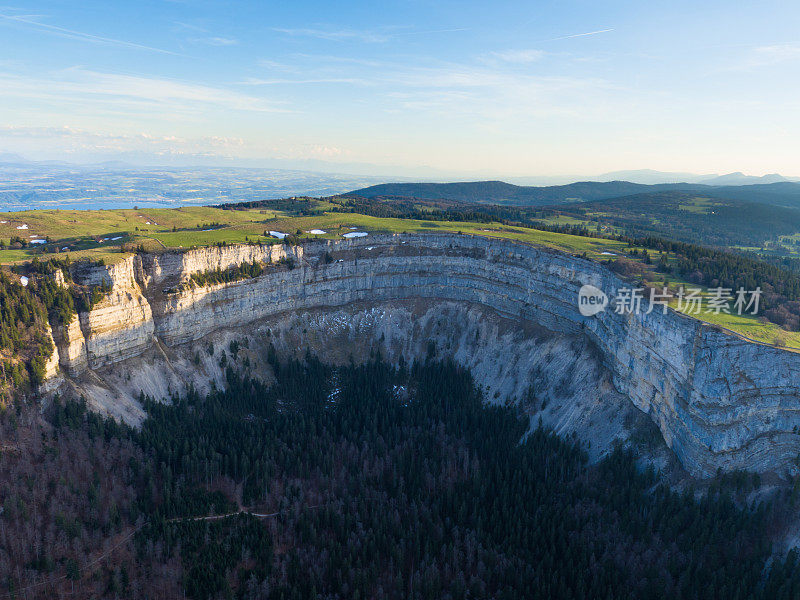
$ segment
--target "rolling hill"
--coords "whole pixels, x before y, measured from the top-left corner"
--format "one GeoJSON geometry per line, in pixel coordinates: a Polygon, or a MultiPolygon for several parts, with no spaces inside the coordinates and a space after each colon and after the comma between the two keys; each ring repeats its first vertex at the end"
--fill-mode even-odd
{"type": "Polygon", "coordinates": [[[687,192],[709,197],[729,199],[796,208],[800,208],[800,183],[787,181],[764,184],[714,186],[690,183],[638,184],[625,181],[597,182],[578,182],[565,185],[549,186],[519,186],[499,181],[480,181],[474,182],[440,183],[389,183],[376,185],[353,191],[347,194],[367,198],[403,197],[430,200],[449,200],[465,202],[523,206],[543,206],[556,204],[593,201],[657,192],[687,192]]]}
{"type": "Polygon", "coordinates": [[[554,208],[561,214],[580,219],[598,220],[605,224],[636,235],[656,235],[681,241],[719,247],[740,247],[761,248],[769,241],[776,241],[783,236],[791,236],[800,231],[800,210],[788,207],[674,191],[647,193],[588,202],[560,205],[554,208]]]}

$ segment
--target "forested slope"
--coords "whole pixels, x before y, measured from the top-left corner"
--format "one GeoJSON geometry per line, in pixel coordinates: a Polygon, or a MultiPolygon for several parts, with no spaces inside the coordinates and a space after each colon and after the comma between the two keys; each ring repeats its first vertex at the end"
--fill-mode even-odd
{"type": "Polygon", "coordinates": [[[633,450],[619,450],[597,465],[588,467],[583,449],[542,429],[536,429],[520,444],[528,419],[511,408],[484,408],[469,374],[450,364],[429,360],[410,369],[393,369],[379,360],[333,369],[308,356],[301,362],[270,356],[276,380],[271,388],[249,378],[233,347],[214,354],[228,363],[228,389],[203,398],[194,393],[165,405],[146,400],[149,416],[140,432],[116,426],[73,404],[55,406],[40,425],[2,417],[6,434],[17,430],[21,453],[0,455],[0,468],[13,485],[5,491],[0,547],[4,591],[47,598],[72,589],[82,597],[298,598],[316,597],[387,598],[547,597],[554,598],[793,598],[800,590],[800,573],[793,554],[763,571],[771,550],[768,531],[794,500],[780,496],[769,505],[741,503],[756,480],[744,475],[717,480],[700,501],[659,484],[652,473],[635,468],[633,450]],[[246,513],[220,519],[200,520],[191,518],[237,511],[241,505],[246,513]]]}

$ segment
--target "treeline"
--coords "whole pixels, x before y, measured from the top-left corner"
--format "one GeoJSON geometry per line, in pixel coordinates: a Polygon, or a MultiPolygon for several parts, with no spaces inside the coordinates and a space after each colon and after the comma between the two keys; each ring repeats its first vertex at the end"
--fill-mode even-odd
{"type": "Polygon", "coordinates": [[[317,199],[306,197],[250,201],[220,204],[213,207],[225,210],[237,210],[264,209],[279,211],[283,211],[296,212],[302,214],[311,214],[317,204],[317,199]]]}
{"type": "Polygon", "coordinates": [[[8,245],[4,240],[0,240],[0,249],[4,249],[8,247],[12,249],[18,249],[27,247],[30,245],[29,241],[25,238],[18,235],[11,235],[8,245]]]}
{"type": "MultiPolygon", "coordinates": [[[[372,200],[356,196],[356,197],[332,197],[330,201],[333,205],[331,212],[357,213],[382,218],[398,218],[437,221],[457,221],[490,222],[494,218],[482,207],[470,208],[466,206],[445,202],[417,202],[405,200],[386,201],[372,200]]],[[[507,214],[513,214],[513,210],[507,214]]]]}
{"type": "MultiPolygon", "coordinates": [[[[769,257],[763,258],[744,252],[736,252],[713,247],[714,243],[744,243],[743,233],[729,233],[729,238],[711,237],[707,240],[712,247],[687,241],[672,241],[663,237],[663,233],[647,226],[652,217],[638,212],[639,221],[621,220],[617,225],[625,226],[629,233],[612,235],[603,232],[600,219],[595,226],[545,223],[541,220],[563,212],[545,208],[469,204],[457,202],[395,198],[369,199],[356,196],[335,196],[324,200],[334,205],[328,211],[365,214],[378,217],[438,221],[498,222],[510,226],[521,226],[556,233],[621,241],[634,246],[658,251],[669,248],[679,259],[658,266],[661,272],[686,278],[693,283],[751,290],[760,286],[764,293],[761,312],[767,319],[791,330],[800,330],[800,259],[769,257]]],[[[659,222],[673,222],[671,226],[688,228],[681,237],[694,240],[702,230],[699,223],[712,223],[715,231],[721,236],[726,230],[754,228],[758,235],[794,227],[800,220],[792,209],[734,201],[714,200],[715,204],[705,212],[680,211],[681,219],[675,219],[681,204],[691,202],[695,197],[675,192],[607,200],[597,205],[618,208],[623,215],[643,202],[645,208],[657,206],[659,199],[667,203],[656,213],[664,217],[659,222]],[[766,211],[766,225],[753,217],[753,210],[766,211]],[[794,216],[788,219],[786,210],[794,216]]],[[[300,211],[313,212],[313,206],[305,199],[287,201],[286,207],[292,206],[300,211]]],[[[579,216],[591,214],[592,207],[577,205],[567,208],[579,216]]],[[[268,206],[277,208],[276,201],[263,201],[259,203],[243,203],[241,207],[268,206]]],[[[613,225],[614,218],[603,218],[601,223],[613,225]]]]}
{"type": "Polygon", "coordinates": [[[785,560],[773,558],[768,534],[794,500],[781,494],[771,505],[743,502],[757,481],[746,475],[720,478],[699,501],[691,488],[681,494],[660,483],[652,470],[641,470],[631,453],[618,449],[598,465],[589,465],[583,448],[538,426],[528,433],[531,417],[512,408],[486,407],[468,372],[450,363],[427,360],[410,368],[389,366],[377,355],[366,365],[327,366],[311,356],[282,362],[273,349],[268,355],[276,380],[271,387],[249,377],[238,344],[214,354],[227,357],[226,388],[203,396],[192,390],[166,404],[142,397],[148,415],[138,432],[88,411],[85,403],[55,403],[46,414],[49,423],[18,437],[13,413],[0,417],[3,438],[24,444],[21,454],[0,453],[0,472],[9,482],[0,519],[0,566],[9,576],[0,579],[0,591],[21,596],[26,585],[46,583],[23,595],[52,598],[72,589],[86,597],[295,598],[598,598],[790,599],[800,595],[800,566],[793,551],[785,560]],[[132,537],[98,563],[94,560],[106,539],[123,540],[132,537]],[[196,517],[235,513],[219,520],[196,517]]]}
{"type": "MultiPolygon", "coordinates": [[[[785,564],[779,561],[763,584],[764,567],[771,551],[767,534],[772,512],[764,504],[741,510],[732,500],[732,487],[721,485],[700,501],[658,484],[654,473],[637,469],[633,455],[619,449],[598,466],[587,466],[585,453],[576,445],[538,427],[520,444],[529,422],[510,409],[484,407],[468,373],[451,364],[430,362],[396,370],[377,358],[366,365],[334,369],[307,355],[304,361],[281,362],[273,351],[270,355],[277,382],[270,388],[228,369],[226,389],[203,398],[194,392],[168,405],[146,401],[148,415],[139,438],[143,448],[173,483],[163,487],[162,499],[194,485],[206,490],[219,489],[227,479],[242,484],[242,502],[278,516],[264,519],[229,518],[222,522],[154,520],[138,537],[138,548],[164,548],[156,560],[168,562],[180,556],[186,589],[199,599],[231,594],[246,598],[370,597],[381,598],[497,597],[600,598],[789,598],[800,591],[800,574],[793,554],[785,564]],[[257,554],[259,560],[239,560],[257,554]]],[[[164,510],[162,505],[153,510],[165,517],[182,508],[164,510]]]]}
{"type": "Polygon", "coordinates": [[[257,277],[264,272],[264,266],[260,261],[254,260],[251,262],[246,262],[223,269],[218,268],[214,270],[192,273],[188,284],[201,287],[224,283],[229,283],[245,279],[257,277]]]}
{"type": "MultiPolygon", "coordinates": [[[[664,260],[657,265],[657,270],[666,275],[673,275],[700,285],[731,288],[734,292],[741,287],[749,291],[760,287],[763,292],[759,313],[769,320],[789,330],[800,330],[800,270],[800,262],[796,259],[764,259],[745,253],[723,250],[687,242],[669,240],[659,235],[637,235],[638,228],[631,229],[631,234],[608,235],[602,232],[600,226],[590,227],[584,225],[543,223],[540,219],[554,213],[545,209],[537,209],[496,206],[471,206],[430,202],[426,205],[408,200],[378,201],[359,198],[342,197],[330,200],[338,203],[338,210],[388,217],[431,220],[458,220],[482,222],[494,221],[513,226],[523,226],[549,232],[621,241],[637,248],[668,252],[676,256],[675,260],[664,260]]],[[[724,206],[720,216],[723,226],[715,225],[718,231],[725,231],[751,209],[766,210],[772,217],[768,222],[785,221],[791,229],[800,218],[786,220],[784,211],[797,212],[785,208],[737,203],[733,206],[724,206]]],[[[602,202],[619,203],[628,207],[630,198],[602,202]]],[[[689,201],[683,195],[672,193],[667,197],[689,201]]],[[[768,229],[760,225],[754,225],[762,235],[768,229]]]]}
{"type": "Polygon", "coordinates": [[[747,290],[762,289],[761,310],[767,319],[790,330],[796,331],[800,329],[800,274],[749,256],[706,248],[692,244],[666,240],[656,237],[646,237],[631,240],[632,244],[675,255],[672,260],[658,259],[656,270],[667,275],[671,274],[699,285],[729,288],[734,292],[740,288],[747,290]]]}
{"type": "Polygon", "coordinates": [[[53,350],[52,340],[47,335],[47,305],[35,294],[33,289],[22,285],[18,279],[14,279],[5,272],[0,271],[0,352],[3,356],[0,360],[0,372],[3,381],[1,402],[6,405],[14,395],[42,382],[45,376],[45,366],[53,350]]]}
{"type": "Polygon", "coordinates": [[[368,199],[363,197],[346,195],[328,197],[320,200],[328,205],[320,205],[320,201],[310,198],[254,201],[220,205],[217,207],[229,210],[261,209],[292,212],[299,215],[313,215],[323,211],[361,214],[383,218],[398,218],[437,221],[499,222],[507,225],[529,226],[548,216],[559,214],[555,211],[543,208],[530,208],[509,206],[473,204],[455,201],[399,198],[388,198],[368,199]]]}
{"type": "Polygon", "coordinates": [[[700,197],[695,193],[671,191],[665,192],[641,194],[585,203],[578,203],[557,208],[565,214],[584,219],[598,219],[634,237],[654,236],[719,248],[730,247],[747,247],[762,248],[767,241],[800,231],[800,210],[757,202],[700,197]]]}
{"type": "Polygon", "coordinates": [[[131,513],[141,481],[136,475],[146,461],[138,448],[115,422],[88,411],[84,403],[64,403],[56,399],[43,411],[39,404],[16,404],[14,408],[0,412],[0,437],[3,441],[3,450],[0,454],[0,478],[3,482],[0,507],[0,595],[12,598],[115,597],[107,581],[125,582],[128,598],[133,588],[144,575],[132,561],[128,561],[126,547],[113,548],[133,527],[139,516],[131,513]],[[88,573],[83,568],[109,549],[108,559],[88,573]]]}
{"type": "Polygon", "coordinates": [[[530,208],[509,206],[473,204],[442,200],[426,200],[395,198],[387,198],[369,199],[358,196],[337,196],[325,199],[334,206],[328,209],[333,212],[355,213],[384,218],[396,218],[433,221],[461,221],[482,223],[495,222],[511,226],[539,227],[548,227],[541,219],[558,214],[556,211],[542,208],[530,208]]]}
{"type": "Polygon", "coordinates": [[[53,325],[66,325],[71,321],[75,314],[92,310],[112,289],[110,282],[104,281],[97,285],[78,285],[72,278],[70,270],[73,264],[69,258],[62,259],[52,258],[41,262],[38,257],[29,263],[17,267],[17,271],[32,276],[31,288],[42,300],[47,308],[50,321],[53,325]],[[62,276],[62,284],[58,283],[55,277],[57,270],[62,276]]]}
{"type": "Polygon", "coordinates": [[[34,260],[30,263],[14,267],[12,272],[0,269],[0,403],[7,403],[14,397],[42,383],[45,377],[45,367],[54,350],[52,339],[47,333],[48,325],[58,326],[68,324],[77,312],[88,311],[110,291],[110,284],[105,283],[97,286],[78,286],[71,280],[68,260],[53,259],[48,261],[34,260]],[[64,277],[63,285],[59,284],[54,277],[55,271],[61,271],[64,277]],[[22,285],[21,276],[28,277],[27,285],[22,285]]]}

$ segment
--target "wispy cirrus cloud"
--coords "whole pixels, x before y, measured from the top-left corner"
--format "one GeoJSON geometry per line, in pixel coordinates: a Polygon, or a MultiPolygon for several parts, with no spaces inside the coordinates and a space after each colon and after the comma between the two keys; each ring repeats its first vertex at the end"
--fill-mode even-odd
{"type": "Polygon", "coordinates": [[[394,113],[411,112],[446,118],[474,117],[480,119],[497,119],[515,116],[571,115],[579,118],[601,111],[619,91],[612,83],[596,76],[561,76],[530,73],[518,67],[543,59],[546,53],[538,50],[523,49],[498,51],[460,62],[431,62],[421,60],[413,64],[406,61],[373,59],[363,60],[331,55],[293,55],[276,65],[269,61],[262,64],[273,76],[253,77],[238,82],[248,86],[338,84],[355,85],[370,89],[370,94],[378,94],[380,99],[373,103],[384,111],[394,113]],[[587,103],[587,98],[594,98],[595,102],[587,103]]]}
{"type": "Polygon", "coordinates": [[[211,46],[234,46],[239,45],[239,40],[232,37],[216,34],[207,28],[197,24],[178,21],[173,21],[173,29],[177,32],[190,32],[194,34],[188,41],[198,44],[203,44],[211,46]]]}
{"type": "Polygon", "coordinates": [[[320,159],[327,160],[344,158],[352,154],[349,149],[333,144],[321,142],[291,143],[275,144],[274,140],[263,139],[249,140],[234,136],[215,135],[195,136],[165,135],[134,131],[126,133],[68,126],[33,127],[25,126],[0,126],[0,144],[7,144],[22,151],[41,146],[42,142],[46,142],[48,149],[61,159],[65,156],[92,157],[99,155],[140,158],[144,157],[198,158],[233,159],[244,156],[262,157],[266,156],[284,159],[320,159]]]}
{"type": "Polygon", "coordinates": [[[398,32],[392,35],[394,37],[428,35],[441,34],[462,32],[471,30],[470,28],[460,27],[458,28],[447,28],[430,30],[398,32]]]}
{"type": "Polygon", "coordinates": [[[194,37],[192,41],[199,43],[202,43],[213,46],[234,46],[239,44],[239,41],[237,39],[224,37],[214,36],[209,37],[195,38],[194,37]]]}
{"type": "Polygon", "coordinates": [[[785,43],[783,44],[777,44],[760,46],[753,49],[745,63],[745,67],[760,67],[773,65],[787,62],[800,60],[800,43],[785,43]]]}
{"type": "Polygon", "coordinates": [[[85,140],[93,140],[97,142],[106,142],[111,143],[133,141],[145,141],[155,143],[192,143],[200,140],[205,144],[221,147],[232,147],[244,145],[244,141],[237,137],[211,136],[204,136],[196,138],[187,138],[170,135],[155,135],[143,132],[134,134],[122,133],[116,133],[88,130],[69,126],[53,127],[5,126],[0,126],[0,137],[42,138],[46,139],[57,138],[81,138],[85,140]]]}
{"type": "Polygon", "coordinates": [[[582,77],[520,75],[516,72],[464,65],[445,65],[434,68],[419,68],[394,75],[394,89],[387,94],[397,102],[396,109],[422,111],[448,118],[463,117],[491,120],[505,120],[526,117],[569,116],[581,118],[604,110],[604,99],[618,91],[614,85],[600,78],[582,77]],[[594,98],[591,107],[584,101],[586,97],[594,98]]]}
{"type": "Polygon", "coordinates": [[[490,59],[494,59],[509,63],[524,64],[536,62],[542,59],[545,55],[544,51],[532,49],[527,49],[525,50],[511,50],[492,52],[489,56],[490,59]]]}
{"type": "Polygon", "coordinates": [[[364,31],[349,29],[296,28],[273,28],[273,31],[292,36],[309,37],[338,42],[348,41],[352,41],[372,43],[380,43],[388,41],[391,36],[385,33],[379,33],[368,31],[364,31]]]}
{"type": "Polygon", "coordinates": [[[293,36],[303,36],[338,42],[351,41],[369,43],[384,43],[397,38],[419,36],[424,36],[453,33],[468,31],[470,28],[447,28],[428,30],[410,30],[400,27],[385,27],[374,31],[343,28],[273,28],[273,31],[293,36]]]}
{"type": "Polygon", "coordinates": [[[17,73],[0,73],[0,87],[3,91],[3,100],[7,103],[14,100],[43,102],[62,109],[66,104],[106,112],[125,110],[137,113],[168,113],[197,114],[216,109],[221,109],[252,112],[289,112],[282,103],[269,101],[259,97],[213,86],[162,78],[95,71],[76,67],[50,73],[47,77],[32,77],[17,73]]]}
{"type": "Polygon", "coordinates": [[[144,132],[127,133],[93,130],[68,126],[50,127],[0,126],[0,140],[12,140],[20,144],[46,140],[50,147],[66,154],[73,154],[87,151],[112,153],[145,152],[155,155],[194,155],[206,153],[223,154],[235,153],[248,145],[242,138],[226,136],[208,136],[188,137],[172,135],[161,135],[144,132]]]}
{"type": "Polygon", "coordinates": [[[41,22],[35,16],[31,16],[0,14],[0,23],[8,25],[16,25],[39,31],[48,34],[90,43],[158,53],[179,56],[180,54],[172,51],[127,41],[93,34],[70,29],[41,22]]]}
{"type": "Polygon", "coordinates": [[[251,77],[236,83],[240,85],[255,86],[288,85],[328,84],[346,84],[350,85],[361,84],[367,84],[370,82],[364,78],[350,77],[333,77],[299,78],[263,78],[251,77]]]}

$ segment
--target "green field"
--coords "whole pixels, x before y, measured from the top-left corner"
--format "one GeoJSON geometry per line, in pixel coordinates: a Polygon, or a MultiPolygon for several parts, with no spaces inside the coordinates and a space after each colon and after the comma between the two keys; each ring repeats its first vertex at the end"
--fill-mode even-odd
{"type": "Polygon", "coordinates": [[[774,323],[768,322],[761,322],[757,317],[750,315],[741,315],[720,313],[719,315],[711,314],[698,315],[700,319],[708,323],[722,327],[746,338],[756,342],[773,345],[778,341],[788,349],[800,350],[800,332],[792,332],[784,330],[774,323]]]}
{"type": "Polygon", "coordinates": [[[733,303],[729,303],[730,313],[721,312],[717,314],[705,311],[705,300],[713,295],[707,287],[698,285],[671,275],[667,277],[661,274],[651,272],[650,286],[660,289],[665,283],[671,294],[676,295],[679,288],[683,287],[686,291],[696,288],[701,290],[700,294],[704,299],[703,311],[699,314],[691,314],[680,308],[677,300],[670,301],[669,306],[675,311],[710,324],[720,327],[754,342],[772,345],[779,345],[792,350],[800,350],[800,332],[786,331],[776,324],[751,314],[737,315],[733,303]]]}
{"type": "Polygon", "coordinates": [[[320,212],[309,216],[300,216],[282,211],[257,209],[247,210],[228,210],[206,207],[189,207],[174,209],[80,211],[50,210],[4,213],[0,229],[0,238],[8,243],[13,235],[28,239],[48,239],[48,243],[17,249],[0,249],[0,264],[6,264],[29,260],[34,257],[69,256],[73,259],[89,258],[113,261],[124,256],[124,250],[140,244],[150,249],[167,248],[184,248],[222,243],[243,243],[249,241],[274,242],[275,238],[264,234],[269,231],[297,234],[302,238],[339,238],[353,226],[372,233],[423,232],[462,232],[511,239],[543,245],[569,252],[598,256],[605,250],[619,250],[624,245],[620,242],[560,234],[493,223],[413,220],[375,217],[353,213],[324,212],[325,206],[320,203],[320,212]],[[319,237],[306,232],[321,228],[326,234],[319,237]],[[17,229],[26,224],[28,229],[17,229]]]}
{"type": "MultiPolygon", "coordinates": [[[[13,236],[35,239],[47,239],[48,243],[19,248],[0,249],[0,264],[7,265],[39,258],[101,259],[109,264],[121,259],[141,245],[150,250],[189,248],[222,243],[243,243],[248,242],[279,243],[268,231],[278,231],[306,239],[320,238],[339,239],[354,228],[371,233],[464,233],[513,240],[547,247],[597,260],[626,256],[630,248],[626,243],[615,240],[578,236],[494,223],[450,221],[432,221],[376,217],[356,213],[328,212],[329,204],[315,200],[313,214],[306,215],[271,209],[227,210],[209,207],[187,207],[171,209],[74,211],[70,210],[41,210],[0,214],[0,240],[8,244],[13,236]],[[309,233],[312,229],[325,230],[324,236],[309,233]]],[[[749,316],[704,314],[693,317],[724,328],[755,341],[772,344],[778,341],[787,348],[800,349],[800,333],[782,331],[777,325],[749,316]]],[[[577,219],[561,216],[547,220],[555,224],[588,224],[577,219]]],[[[662,277],[653,272],[651,266],[644,276],[653,282],[662,277]]],[[[671,278],[670,287],[689,284],[671,278]]]]}
{"type": "MultiPolygon", "coordinates": [[[[718,314],[705,311],[698,315],[690,314],[689,316],[728,330],[736,334],[755,342],[772,345],[780,345],[793,350],[800,350],[800,332],[786,331],[776,324],[767,321],[751,314],[738,315],[731,305],[731,314],[722,312],[718,314]]],[[[670,307],[678,312],[687,313],[679,309],[677,301],[670,302],[670,307]]],[[[707,289],[701,287],[704,297],[711,296],[707,289]]],[[[686,284],[686,287],[699,287],[692,284],[686,284]]],[[[671,285],[671,289],[676,289],[677,285],[671,285]]]]}

